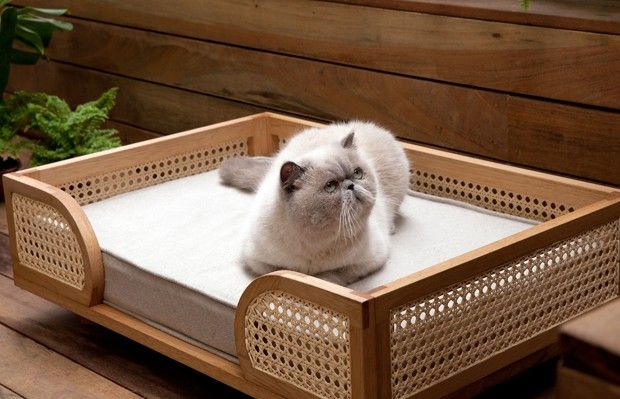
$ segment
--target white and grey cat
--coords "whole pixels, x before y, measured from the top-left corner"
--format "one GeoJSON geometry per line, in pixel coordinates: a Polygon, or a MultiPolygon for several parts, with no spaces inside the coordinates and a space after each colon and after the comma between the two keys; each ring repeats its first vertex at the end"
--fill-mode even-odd
{"type": "Polygon", "coordinates": [[[288,269],[320,277],[344,285],[349,284],[382,267],[388,259],[390,235],[394,228],[395,217],[408,188],[409,164],[403,149],[389,132],[371,123],[355,121],[347,123],[332,124],[324,128],[309,128],[293,137],[275,157],[235,158],[226,161],[220,168],[222,183],[257,192],[243,235],[242,260],[249,269],[260,275],[281,269],[288,269]]]}

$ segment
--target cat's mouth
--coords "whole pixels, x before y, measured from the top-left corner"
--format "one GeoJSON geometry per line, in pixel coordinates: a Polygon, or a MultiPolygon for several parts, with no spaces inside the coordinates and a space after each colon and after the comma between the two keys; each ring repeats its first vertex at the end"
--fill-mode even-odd
{"type": "Polygon", "coordinates": [[[363,193],[362,193],[358,190],[352,189],[354,190],[348,190],[345,196],[344,197],[345,201],[351,204],[360,203],[364,203],[365,201],[365,197],[363,193]]]}

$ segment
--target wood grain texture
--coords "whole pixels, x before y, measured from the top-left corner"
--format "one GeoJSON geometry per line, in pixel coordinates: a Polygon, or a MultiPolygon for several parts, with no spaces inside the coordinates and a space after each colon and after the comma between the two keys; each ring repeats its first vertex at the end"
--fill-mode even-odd
{"type": "Polygon", "coordinates": [[[93,81],[106,80],[111,84],[126,84],[119,95],[119,109],[113,112],[113,118],[150,130],[170,133],[174,126],[186,128],[227,115],[231,104],[237,104],[243,111],[271,108],[326,120],[360,118],[379,122],[403,138],[510,162],[620,185],[620,171],[615,154],[620,152],[620,114],[517,97],[513,96],[296,58],[90,22],[75,20],[75,33],[61,35],[50,53],[52,58],[129,77],[190,90],[190,93],[58,64],[38,66],[33,70],[38,80],[15,79],[14,85],[53,91],[74,97],[78,95],[68,82],[75,76],[94,87],[93,81]],[[120,60],[116,55],[130,53],[132,57],[120,60]],[[199,99],[197,92],[217,96],[199,99]],[[222,98],[238,101],[244,104],[226,102],[222,98]],[[149,94],[158,91],[158,97],[149,94]]]}
{"type": "Polygon", "coordinates": [[[184,0],[173,3],[162,0],[152,1],[146,8],[140,0],[114,0],[103,3],[93,0],[65,1],[34,0],[27,4],[70,8],[73,15],[84,18],[277,52],[402,74],[580,103],[620,109],[620,81],[615,78],[620,70],[620,36],[492,22],[317,1],[291,2],[287,0],[247,0],[232,2],[184,0]]]}
{"type": "MultiPolygon", "coordinates": [[[[243,394],[206,376],[98,325],[82,323],[78,316],[58,306],[14,286],[11,280],[0,277],[0,322],[46,347],[143,397],[152,398],[203,398],[213,394],[217,397],[246,398],[243,394]]],[[[7,238],[0,235],[0,251],[7,238]]]]}
{"type": "Polygon", "coordinates": [[[0,399],[22,399],[24,398],[13,391],[0,384],[0,399]]]}
{"type": "Polygon", "coordinates": [[[2,351],[0,358],[0,383],[16,393],[30,399],[57,397],[101,398],[138,398],[141,397],[124,388],[56,353],[8,328],[0,324],[0,347],[2,351]]]}
{"type": "Polygon", "coordinates": [[[520,399],[524,398],[535,399],[555,399],[555,378],[558,360],[557,356],[559,352],[558,345],[554,344],[544,349],[536,352],[489,375],[441,399],[464,399],[468,398],[483,399],[520,399]]]}
{"type": "Polygon", "coordinates": [[[511,97],[509,101],[511,105],[507,111],[508,131],[517,133],[508,136],[506,159],[528,159],[524,163],[560,172],[620,185],[620,113],[604,113],[607,117],[601,119],[602,114],[598,111],[554,104],[542,101],[530,101],[526,99],[511,97]],[[578,174],[571,171],[579,170],[578,174]]]}
{"type": "Polygon", "coordinates": [[[620,385],[616,385],[604,380],[570,368],[562,366],[558,370],[557,399],[588,399],[593,398],[620,399],[620,385]]]}
{"type": "Polygon", "coordinates": [[[6,233],[0,233],[0,275],[4,276],[8,278],[13,278],[12,266],[10,245],[8,236],[8,232],[6,233]]]}
{"type": "Polygon", "coordinates": [[[265,109],[186,91],[125,78],[118,76],[55,63],[42,62],[34,67],[13,67],[9,87],[16,90],[41,91],[60,96],[73,106],[86,101],[90,101],[104,91],[115,86],[119,88],[117,103],[110,116],[116,121],[158,133],[169,134],[260,112],[265,109]]]}
{"type": "Polygon", "coordinates": [[[565,366],[607,381],[620,387],[620,298],[602,306],[562,326],[561,331],[561,337],[563,356],[563,362],[565,366]]]}
{"type": "Polygon", "coordinates": [[[4,234],[7,235],[8,233],[8,226],[6,216],[6,206],[4,202],[0,202],[0,234],[4,234]]]}
{"type": "Polygon", "coordinates": [[[106,127],[113,128],[117,130],[122,143],[125,145],[143,141],[155,138],[161,137],[161,135],[154,132],[150,131],[137,127],[112,120],[108,120],[105,124],[106,127]]]}
{"type": "Polygon", "coordinates": [[[526,11],[521,5],[521,2],[510,0],[495,0],[491,2],[483,0],[470,0],[466,1],[458,0],[328,0],[334,2],[362,5],[399,10],[502,22],[594,32],[620,34],[620,6],[616,0],[564,0],[560,1],[548,0],[531,1],[526,11]]]}

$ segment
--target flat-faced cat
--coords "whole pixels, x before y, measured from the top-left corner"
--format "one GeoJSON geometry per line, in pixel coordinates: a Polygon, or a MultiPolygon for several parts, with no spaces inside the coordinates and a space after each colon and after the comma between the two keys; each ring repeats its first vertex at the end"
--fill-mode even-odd
{"type": "Polygon", "coordinates": [[[384,265],[388,259],[390,234],[394,229],[395,216],[408,188],[409,164],[402,147],[389,132],[371,123],[355,121],[330,125],[324,128],[310,128],[293,137],[274,158],[235,158],[227,161],[220,167],[220,176],[224,183],[256,192],[256,197],[243,231],[242,261],[250,269],[258,275],[281,269],[288,269],[320,277],[345,285],[371,273],[384,265]]]}

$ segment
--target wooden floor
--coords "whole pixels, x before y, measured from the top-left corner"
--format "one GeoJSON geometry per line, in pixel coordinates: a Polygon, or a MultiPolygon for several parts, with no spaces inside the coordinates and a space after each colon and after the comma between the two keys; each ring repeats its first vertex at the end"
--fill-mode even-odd
{"type": "MultiPolygon", "coordinates": [[[[77,316],[49,302],[18,288],[13,285],[9,248],[4,212],[4,204],[0,204],[0,398],[198,398],[245,398],[246,396],[195,371],[100,326],[84,322],[77,316]]],[[[478,399],[503,398],[522,398],[551,399],[554,395],[556,361],[549,361],[515,377],[479,395],[478,399]]]]}

